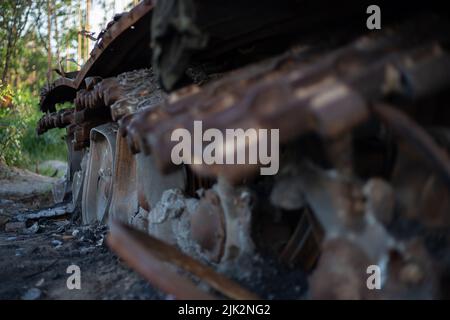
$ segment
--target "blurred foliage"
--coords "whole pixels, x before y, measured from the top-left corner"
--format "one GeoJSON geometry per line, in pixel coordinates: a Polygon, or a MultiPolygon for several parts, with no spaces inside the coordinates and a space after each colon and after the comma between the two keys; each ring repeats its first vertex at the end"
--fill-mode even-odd
{"type": "MultiPolygon", "coordinates": [[[[65,129],[53,129],[39,137],[35,133],[36,123],[42,115],[38,109],[38,102],[40,90],[57,77],[55,70],[66,72],[77,70],[80,64],[87,59],[88,53],[85,42],[80,34],[81,30],[90,28],[88,18],[89,14],[88,5],[100,5],[104,14],[104,24],[116,14],[116,0],[0,0],[0,162],[33,170],[44,160],[66,160],[66,148],[63,140],[65,129]]],[[[137,4],[138,0],[128,0],[128,9],[137,4]]]]}
{"type": "Polygon", "coordinates": [[[46,133],[41,136],[37,136],[35,130],[37,122],[42,115],[38,108],[38,99],[30,90],[22,89],[13,92],[9,86],[2,86],[0,96],[3,97],[7,94],[12,97],[12,102],[13,107],[0,107],[0,160],[8,165],[12,165],[20,167],[25,167],[34,171],[36,167],[40,162],[51,159],[66,160],[66,148],[64,140],[65,129],[55,129],[46,133]]]}
{"type": "Polygon", "coordinates": [[[38,137],[35,131],[37,122],[42,115],[38,108],[39,92],[47,83],[49,50],[54,51],[50,55],[52,59],[52,68],[58,68],[58,59],[62,57],[59,48],[77,47],[77,32],[75,23],[71,23],[69,28],[66,22],[67,18],[73,16],[80,1],[68,0],[1,0],[0,5],[0,162],[10,165],[27,168],[34,171],[42,161],[53,159],[66,161],[66,147],[63,139],[65,129],[56,129],[38,137]],[[52,21],[52,45],[48,44],[47,21],[52,21]],[[52,11],[48,11],[48,1],[52,4],[52,11]],[[57,22],[59,31],[55,32],[57,22]],[[51,13],[51,20],[47,19],[51,13]]]}

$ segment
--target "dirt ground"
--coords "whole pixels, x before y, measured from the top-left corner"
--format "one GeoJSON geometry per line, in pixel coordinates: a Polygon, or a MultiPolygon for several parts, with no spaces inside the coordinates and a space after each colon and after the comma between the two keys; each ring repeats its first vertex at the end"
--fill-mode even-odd
{"type": "Polygon", "coordinates": [[[123,264],[106,246],[104,239],[107,229],[103,226],[81,226],[71,222],[71,218],[65,215],[54,218],[44,218],[28,221],[24,227],[13,225],[19,215],[38,212],[44,208],[53,206],[51,191],[52,178],[40,176],[30,172],[2,167],[0,173],[0,299],[163,299],[167,297],[153,289],[138,275],[123,264]],[[79,266],[81,273],[81,289],[68,290],[66,282],[70,274],[66,273],[68,267],[73,264],[79,266]]]}
{"type": "MultiPolygon", "coordinates": [[[[107,227],[103,225],[95,225],[83,226],[73,221],[73,217],[65,213],[63,204],[54,205],[51,188],[55,178],[44,177],[27,171],[0,167],[0,299],[161,299],[172,298],[154,289],[142,278],[123,263],[106,245],[105,237],[107,232],[107,227]],[[77,265],[81,272],[81,289],[67,289],[67,280],[72,275],[66,272],[70,265],[77,265]],[[40,215],[44,212],[55,212],[59,210],[58,216],[36,218],[36,214],[40,215]]],[[[282,267],[273,259],[256,256],[252,274],[240,280],[242,285],[265,299],[304,299],[307,291],[306,275],[298,270],[282,267]]]]}

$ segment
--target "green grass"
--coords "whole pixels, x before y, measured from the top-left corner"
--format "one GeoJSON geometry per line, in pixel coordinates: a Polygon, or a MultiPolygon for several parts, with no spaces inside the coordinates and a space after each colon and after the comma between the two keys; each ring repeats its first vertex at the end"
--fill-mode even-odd
{"type": "MultiPolygon", "coordinates": [[[[0,108],[0,160],[8,165],[35,171],[36,166],[42,162],[48,160],[57,160],[66,161],[67,157],[67,151],[64,139],[65,129],[53,129],[40,136],[36,135],[36,125],[42,114],[38,108],[38,98],[30,92],[25,90],[19,90],[15,91],[8,88],[8,92],[13,96],[12,108],[0,108]]],[[[40,172],[42,174],[52,175],[54,171],[40,172]]]]}
{"type": "MultiPolygon", "coordinates": [[[[53,169],[55,168],[47,167],[43,167],[41,166],[38,171],[39,174],[42,175],[46,176],[59,178],[63,176],[66,173],[61,171],[60,171],[53,169]]],[[[29,168],[30,171],[35,171],[36,168],[35,167],[33,168],[29,168]]]]}

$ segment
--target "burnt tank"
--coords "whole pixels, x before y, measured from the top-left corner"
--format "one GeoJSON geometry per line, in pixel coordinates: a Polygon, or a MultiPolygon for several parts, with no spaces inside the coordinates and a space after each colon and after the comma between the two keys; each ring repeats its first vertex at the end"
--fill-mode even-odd
{"type": "Polygon", "coordinates": [[[69,203],[70,211],[82,224],[103,223],[110,225],[108,243],[113,250],[157,288],[179,299],[231,298],[236,299],[270,298],[355,299],[424,299],[448,297],[450,202],[450,114],[447,95],[450,86],[449,19],[439,8],[381,0],[382,29],[368,30],[366,24],[368,3],[364,1],[340,1],[270,0],[225,1],[213,0],[144,0],[131,10],[117,17],[99,36],[89,58],[79,71],[63,76],[42,90],[40,107],[44,114],[37,125],[39,135],[53,128],[66,128],[69,164],[65,179],[57,188],[55,201],[69,203]],[[198,123],[217,138],[231,129],[244,133],[240,144],[233,138],[216,144],[214,158],[241,151],[250,160],[249,152],[260,149],[265,139],[254,131],[277,132],[278,148],[272,150],[271,159],[277,162],[276,174],[261,175],[263,163],[247,161],[205,163],[195,157],[211,150],[212,136],[201,141],[194,152],[192,161],[173,162],[173,150],[179,141],[172,137],[177,128],[195,136],[198,123]],[[381,273],[382,282],[370,284],[368,278],[373,270],[381,273]],[[70,109],[57,108],[63,102],[73,103],[70,109]]]}

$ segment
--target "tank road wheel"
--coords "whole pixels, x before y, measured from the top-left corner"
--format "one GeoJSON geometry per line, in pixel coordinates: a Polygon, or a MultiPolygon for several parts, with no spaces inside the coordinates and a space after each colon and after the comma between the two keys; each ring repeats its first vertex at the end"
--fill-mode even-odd
{"type": "Polygon", "coordinates": [[[83,191],[82,204],[82,219],[85,224],[96,222],[103,222],[107,216],[111,201],[113,186],[113,179],[115,152],[116,138],[117,127],[112,122],[92,129],[90,135],[90,149],[83,191]]]}
{"type": "Polygon", "coordinates": [[[113,181],[114,180],[113,190],[109,214],[110,218],[121,220],[126,223],[130,223],[133,216],[139,211],[138,194],[138,189],[136,169],[136,157],[130,151],[126,142],[126,139],[117,133],[114,173],[113,181]]]}
{"type": "Polygon", "coordinates": [[[112,193],[112,197],[109,212],[110,218],[117,219],[130,224],[135,224],[140,219],[134,219],[140,214],[149,212],[161,198],[165,190],[177,188],[184,192],[186,184],[186,175],[184,167],[165,175],[160,172],[156,165],[152,156],[141,153],[135,155],[130,151],[126,139],[118,133],[117,138],[113,179],[114,183],[112,193]]]}
{"type": "Polygon", "coordinates": [[[152,155],[145,155],[142,153],[136,154],[137,165],[136,169],[137,171],[139,191],[139,198],[140,206],[149,212],[160,200],[164,192],[169,189],[178,189],[185,192],[187,180],[186,168],[182,167],[172,173],[166,174],[162,174],[158,168],[152,155]]]}
{"type": "MultiPolygon", "coordinates": [[[[81,163],[84,156],[84,150],[78,151],[74,149],[73,138],[73,132],[72,134],[68,128],[67,132],[66,139],[65,137],[67,148],[67,169],[64,178],[60,179],[57,183],[53,185],[52,191],[55,204],[56,203],[61,203],[65,201],[70,199],[70,193],[74,194],[73,184],[75,179],[76,179],[77,173],[81,172],[81,163]]],[[[68,209],[71,213],[75,209],[74,205],[68,209]]],[[[72,203],[74,202],[72,198],[72,203]]]]}

